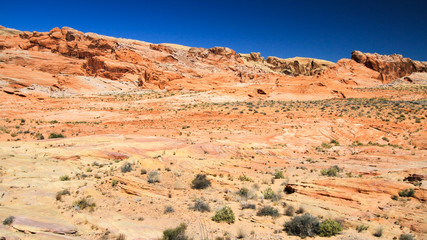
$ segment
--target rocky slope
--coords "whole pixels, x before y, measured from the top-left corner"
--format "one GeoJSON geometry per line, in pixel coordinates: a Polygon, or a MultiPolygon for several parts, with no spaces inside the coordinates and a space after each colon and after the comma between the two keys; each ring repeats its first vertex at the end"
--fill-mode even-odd
{"type": "Polygon", "coordinates": [[[423,62],[412,60],[408,58],[403,58],[403,56],[398,54],[388,55],[384,55],[368,53],[363,53],[359,51],[354,51],[351,58],[357,62],[363,64],[367,67],[376,71],[380,73],[381,80],[385,82],[389,82],[398,78],[404,77],[409,75],[415,72],[427,72],[427,62],[423,62]]]}

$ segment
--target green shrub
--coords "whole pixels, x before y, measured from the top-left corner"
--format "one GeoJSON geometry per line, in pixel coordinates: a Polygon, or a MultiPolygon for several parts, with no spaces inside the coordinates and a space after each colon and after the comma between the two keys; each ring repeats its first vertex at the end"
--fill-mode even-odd
{"type": "Polygon", "coordinates": [[[76,208],[76,210],[82,210],[88,208],[92,211],[96,205],[93,201],[87,198],[83,198],[79,200],[74,202],[73,205],[74,208],[76,208]]]}
{"type": "Polygon", "coordinates": [[[65,136],[63,134],[59,133],[60,134],[54,133],[50,133],[49,137],[47,138],[51,139],[60,138],[65,138],[65,136]]]}
{"type": "Polygon", "coordinates": [[[177,227],[172,229],[168,229],[164,231],[163,230],[163,235],[162,240],[188,240],[189,238],[189,237],[185,235],[185,231],[187,227],[188,226],[184,223],[182,223],[177,227]]]}
{"type": "Polygon", "coordinates": [[[415,193],[415,190],[413,189],[405,189],[401,191],[400,190],[399,195],[401,197],[413,197],[415,193]]]}
{"type": "Polygon", "coordinates": [[[226,222],[230,224],[235,222],[235,218],[234,214],[231,208],[227,206],[224,206],[222,209],[218,210],[214,216],[212,218],[213,221],[218,222],[226,222]]]}
{"type": "Polygon", "coordinates": [[[252,182],[253,180],[245,175],[244,174],[240,176],[239,175],[239,180],[242,181],[247,181],[252,182]]]}
{"type": "Polygon", "coordinates": [[[112,187],[114,187],[118,184],[118,180],[117,179],[113,179],[112,182],[112,187]]]}
{"type": "Polygon", "coordinates": [[[167,214],[167,213],[171,213],[175,212],[173,207],[172,206],[168,206],[166,207],[165,208],[164,213],[167,214]]]}
{"type": "Polygon", "coordinates": [[[262,208],[258,210],[257,215],[258,216],[273,216],[271,217],[275,218],[279,216],[279,212],[276,208],[269,206],[266,206],[262,207],[262,208]]]}
{"type": "Polygon", "coordinates": [[[193,206],[189,208],[192,209],[195,211],[204,212],[210,212],[210,208],[209,204],[203,201],[203,199],[196,199],[193,206]]]}
{"type": "Polygon", "coordinates": [[[330,167],[331,168],[321,170],[321,174],[324,175],[331,177],[337,176],[339,174],[337,173],[341,171],[341,169],[337,166],[334,166],[330,167]]]}
{"type": "Polygon", "coordinates": [[[241,202],[241,208],[242,210],[247,209],[256,209],[256,205],[255,204],[243,202],[242,204],[241,202]]]}
{"type": "Polygon", "coordinates": [[[409,234],[401,234],[399,238],[399,240],[415,240],[415,237],[413,235],[409,234]]]}
{"type": "Polygon", "coordinates": [[[342,229],[341,225],[337,222],[333,220],[329,219],[327,219],[320,224],[319,229],[319,235],[323,237],[330,237],[335,235],[342,231],[342,229]]]}
{"type": "Polygon", "coordinates": [[[266,189],[263,193],[264,199],[268,199],[274,202],[276,202],[282,199],[282,196],[280,192],[276,193],[275,193],[270,187],[266,189]]]}
{"type": "Polygon", "coordinates": [[[70,179],[70,177],[68,175],[64,175],[59,178],[61,182],[62,181],[69,181],[70,179]]]}
{"type": "Polygon", "coordinates": [[[245,187],[242,187],[237,193],[238,195],[242,197],[247,198],[249,194],[249,189],[245,187]]]}
{"type": "Polygon", "coordinates": [[[6,218],[3,220],[3,225],[11,225],[13,222],[15,218],[16,217],[10,216],[6,218]]]}
{"type": "Polygon", "coordinates": [[[192,188],[195,189],[204,189],[210,186],[211,184],[210,180],[207,179],[205,174],[197,174],[195,178],[192,182],[192,188]]]}
{"type": "Polygon", "coordinates": [[[122,167],[121,166],[121,171],[122,173],[131,172],[132,170],[132,164],[130,163],[124,163],[122,167]]]}
{"type": "Polygon", "coordinates": [[[39,132],[35,134],[35,138],[38,140],[43,140],[44,138],[44,136],[40,133],[39,132]]]}
{"type": "Polygon", "coordinates": [[[63,195],[70,195],[70,194],[69,190],[66,189],[58,192],[57,192],[56,196],[56,200],[59,201],[61,200],[63,195]]]}
{"type": "Polygon", "coordinates": [[[285,230],[289,235],[300,236],[298,237],[304,238],[308,236],[309,237],[314,237],[319,231],[319,222],[317,218],[307,213],[305,214],[300,216],[296,216],[294,217],[289,221],[284,224],[285,230]]]}
{"type": "Polygon", "coordinates": [[[365,231],[370,227],[363,224],[360,225],[359,224],[356,228],[356,229],[359,233],[365,231]]]}
{"type": "Polygon", "coordinates": [[[283,171],[276,170],[275,175],[274,173],[274,178],[277,179],[284,179],[285,178],[283,174],[283,171]]]}

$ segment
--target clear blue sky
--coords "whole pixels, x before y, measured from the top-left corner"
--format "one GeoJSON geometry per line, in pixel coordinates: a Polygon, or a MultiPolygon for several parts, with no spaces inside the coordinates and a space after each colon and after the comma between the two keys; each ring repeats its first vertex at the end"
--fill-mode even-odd
{"type": "Polygon", "coordinates": [[[97,0],[75,1],[26,1],[0,0],[0,25],[20,30],[37,31],[47,31],[55,27],[68,26],[84,32],[94,32],[105,35],[141,40],[154,43],[176,43],[189,46],[209,48],[215,46],[225,46],[242,53],[259,52],[264,56],[276,56],[285,58],[297,56],[318,58],[334,61],[350,57],[353,50],[386,54],[398,53],[417,60],[427,61],[427,0],[389,0],[385,1],[379,0],[329,0],[255,1],[225,0],[171,1],[166,0],[150,1],[135,1],[125,0],[119,1],[97,0]]]}

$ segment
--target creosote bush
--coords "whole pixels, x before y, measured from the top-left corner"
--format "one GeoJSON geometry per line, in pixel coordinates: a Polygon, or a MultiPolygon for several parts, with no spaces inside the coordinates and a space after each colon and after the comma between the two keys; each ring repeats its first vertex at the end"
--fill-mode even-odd
{"type": "Polygon", "coordinates": [[[266,206],[262,207],[262,208],[258,210],[257,215],[258,216],[270,216],[274,218],[278,217],[279,216],[279,212],[276,208],[269,206],[266,206]]]}
{"type": "Polygon", "coordinates": [[[149,172],[147,181],[149,182],[147,183],[153,183],[160,182],[160,174],[156,171],[151,171],[153,172],[149,172]]]}
{"type": "Polygon", "coordinates": [[[338,166],[334,166],[330,167],[331,168],[321,170],[321,174],[327,176],[331,177],[338,176],[338,172],[342,171],[341,170],[338,166]]]}
{"type": "Polygon", "coordinates": [[[88,208],[89,208],[92,212],[96,205],[93,201],[93,200],[87,198],[83,198],[79,200],[74,202],[73,205],[76,209],[77,210],[82,210],[88,208]]]}
{"type": "Polygon", "coordinates": [[[121,171],[122,173],[131,172],[132,170],[132,164],[130,163],[124,163],[122,167],[121,166],[121,171]]]}
{"type": "Polygon", "coordinates": [[[193,206],[189,208],[195,211],[204,212],[210,212],[210,208],[209,204],[203,201],[203,199],[196,199],[193,206]]]}
{"type": "Polygon", "coordinates": [[[409,234],[401,234],[399,238],[399,240],[415,240],[415,237],[413,235],[409,234]]]}
{"type": "Polygon", "coordinates": [[[50,133],[49,137],[47,138],[51,139],[60,138],[65,138],[65,136],[63,134],[59,133],[60,134],[54,133],[50,133]]]}
{"type": "Polygon", "coordinates": [[[400,190],[399,195],[401,197],[413,197],[415,193],[415,190],[413,189],[405,189],[401,191],[400,190]]]}
{"type": "Polygon", "coordinates": [[[218,222],[225,222],[230,223],[228,224],[234,223],[235,219],[234,213],[230,207],[228,206],[224,206],[224,207],[216,212],[216,213],[212,218],[213,221],[218,222]]]}
{"type": "Polygon", "coordinates": [[[319,235],[322,237],[330,237],[335,235],[342,231],[342,229],[341,225],[337,222],[333,220],[329,219],[327,219],[320,224],[319,229],[319,235]]]}
{"type": "Polygon", "coordinates": [[[69,181],[70,179],[70,177],[68,175],[64,175],[59,178],[61,182],[62,181],[69,181]]]}
{"type": "Polygon", "coordinates": [[[13,222],[15,218],[12,216],[10,216],[6,218],[3,220],[3,225],[11,225],[13,222]]]}
{"type": "Polygon", "coordinates": [[[56,200],[59,201],[61,200],[63,195],[70,195],[70,194],[69,190],[66,189],[58,192],[57,192],[56,196],[56,200]]]}
{"type": "Polygon", "coordinates": [[[290,235],[298,236],[302,238],[309,237],[314,237],[319,231],[319,223],[318,218],[307,213],[305,214],[300,216],[296,216],[294,217],[289,221],[284,224],[285,231],[290,235]]]}
{"type": "Polygon", "coordinates": [[[211,184],[210,180],[207,179],[205,174],[197,174],[195,178],[192,182],[192,188],[195,189],[204,189],[210,186],[211,184]]]}
{"type": "Polygon", "coordinates": [[[163,235],[162,240],[188,240],[189,238],[185,233],[187,226],[185,223],[181,223],[178,227],[172,229],[168,229],[164,231],[163,230],[163,235]]]}

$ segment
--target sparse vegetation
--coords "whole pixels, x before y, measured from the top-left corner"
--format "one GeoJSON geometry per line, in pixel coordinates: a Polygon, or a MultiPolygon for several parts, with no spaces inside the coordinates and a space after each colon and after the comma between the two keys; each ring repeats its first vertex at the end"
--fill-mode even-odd
{"type": "Polygon", "coordinates": [[[399,240],[415,240],[415,238],[412,234],[404,233],[406,234],[402,234],[399,236],[399,240]]]}
{"type": "Polygon", "coordinates": [[[213,221],[218,222],[223,222],[230,223],[228,224],[234,223],[235,219],[234,213],[230,207],[228,206],[224,206],[224,207],[217,211],[216,213],[212,218],[213,221]]]}
{"type": "Polygon", "coordinates": [[[63,134],[59,133],[60,134],[56,133],[50,133],[49,137],[47,138],[51,139],[60,138],[65,138],[65,136],[63,134]]]}
{"type": "Polygon", "coordinates": [[[159,183],[161,180],[159,172],[155,171],[151,171],[153,172],[149,172],[147,181],[149,182],[147,183],[159,183]]]}
{"type": "Polygon", "coordinates": [[[185,232],[187,228],[187,226],[185,223],[181,223],[178,227],[172,229],[168,229],[164,231],[163,230],[163,235],[162,240],[188,240],[190,239],[186,234],[185,232]]]}
{"type": "Polygon", "coordinates": [[[274,218],[278,217],[279,216],[279,212],[276,208],[269,206],[266,206],[262,207],[262,208],[258,210],[257,215],[258,216],[270,216],[274,218]]]}
{"type": "Polygon", "coordinates": [[[357,226],[356,229],[359,233],[365,231],[370,227],[363,224],[361,224],[357,226]]]}
{"type": "Polygon", "coordinates": [[[330,237],[335,235],[342,231],[342,226],[337,222],[333,220],[329,219],[328,219],[324,221],[319,225],[319,235],[322,237],[330,237]]]}
{"type": "Polygon", "coordinates": [[[91,210],[89,211],[93,211],[96,205],[93,201],[93,200],[86,197],[81,199],[77,201],[76,200],[73,204],[73,207],[77,210],[82,210],[88,208],[91,210]]]}
{"type": "Polygon", "coordinates": [[[124,173],[131,172],[132,170],[132,164],[130,163],[124,163],[122,167],[121,168],[121,172],[124,173]]]}
{"type": "Polygon", "coordinates": [[[197,174],[195,178],[192,182],[192,188],[195,189],[204,189],[210,186],[211,184],[210,180],[207,179],[205,174],[197,174]]]}
{"type": "Polygon", "coordinates": [[[413,197],[415,193],[415,190],[413,189],[405,189],[401,191],[400,190],[399,195],[401,197],[413,197]]]}
{"type": "Polygon", "coordinates": [[[70,195],[70,194],[69,190],[65,189],[66,190],[58,191],[56,195],[56,200],[59,201],[63,198],[61,197],[65,195],[70,195]]]}
{"type": "Polygon", "coordinates": [[[319,222],[317,218],[307,213],[305,214],[300,216],[296,216],[294,217],[289,221],[284,224],[285,230],[289,235],[291,235],[298,236],[302,238],[309,237],[313,237],[319,233],[319,222]]]}
{"type": "Polygon", "coordinates": [[[321,170],[321,174],[326,176],[333,177],[338,176],[338,172],[342,171],[341,170],[338,166],[334,166],[330,167],[331,168],[321,170]]]}
{"type": "Polygon", "coordinates": [[[59,178],[61,182],[62,181],[69,181],[70,179],[70,177],[68,175],[64,175],[59,178]]]}
{"type": "Polygon", "coordinates": [[[195,211],[204,212],[210,212],[210,208],[209,204],[202,199],[196,199],[193,206],[189,208],[192,209],[195,211]]]}
{"type": "Polygon", "coordinates": [[[3,220],[3,225],[11,225],[13,222],[15,218],[16,217],[10,216],[6,218],[3,220]]]}

